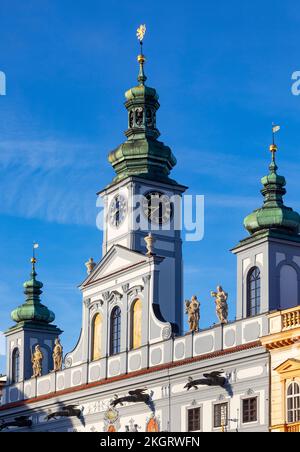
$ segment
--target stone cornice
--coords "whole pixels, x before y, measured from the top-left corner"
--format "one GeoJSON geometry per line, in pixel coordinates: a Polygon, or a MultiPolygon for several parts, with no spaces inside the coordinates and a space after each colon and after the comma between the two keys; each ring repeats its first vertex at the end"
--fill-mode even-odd
{"type": "Polygon", "coordinates": [[[79,392],[117,382],[145,375],[149,375],[157,372],[175,368],[186,365],[192,364],[203,361],[229,355],[236,353],[258,348],[262,345],[260,341],[256,341],[254,342],[238,346],[232,348],[211,353],[192,358],[185,359],[177,362],[172,362],[147,369],[143,369],[139,371],[129,373],[96,382],[86,384],[74,388],[70,388],[34,398],[21,401],[1,406],[0,408],[0,412],[16,408],[25,406],[43,401],[50,400],[55,397],[57,398],[66,395],[79,392]]]}

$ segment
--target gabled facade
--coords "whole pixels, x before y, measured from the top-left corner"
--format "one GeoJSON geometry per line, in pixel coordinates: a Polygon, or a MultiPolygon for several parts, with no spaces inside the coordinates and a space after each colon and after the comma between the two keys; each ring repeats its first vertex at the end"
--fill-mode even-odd
{"type": "Polygon", "coordinates": [[[75,350],[66,356],[66,366],[80,365],[85,362],[91,362],[95,363],[91,370],[94,374],[99,366],[100,377],[114,376],[115,368],[123,375],[129,367],[128,358],[131,362],[138,361],[133,367],[137,369],[146,367],[149,359],[149,346],[170,338],[172,334],[172,325],[161,317],[159,303],[160,267],[164,261],[164,257],[152,256],[147,256],[119,245],[114,245],[81,286],[83,297],[83,326],[81,338],[75,350]]]}

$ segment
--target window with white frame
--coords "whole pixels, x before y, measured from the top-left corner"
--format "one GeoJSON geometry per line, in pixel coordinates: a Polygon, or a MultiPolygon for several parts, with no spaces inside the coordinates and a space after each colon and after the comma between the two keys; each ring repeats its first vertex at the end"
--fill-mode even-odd
{"type": "Polygon", "coordinates": [[[244,399],[243,402],[243,422],[244,424],[256,422],[258,421],[258,401],[256,397],[252,397],[254,398],[244,399]]]}
{"type": "Polygon", "coordinates": [[[247,316],[252,317],[260,314],[261,304],[261,275],[260,271],[258,267],[254,267],[249,273],[247,279],[247,316]]]}
{"type": "Polygon", "coordinates": [[[287,422],[289,423],[293,423],[300,422],[300,384],[296,382],[293,382],[288,386],[287,391],[287,422]]]}
{"type": "Polygon", "coordinates": [[[219,428],[226,427],[228,424],[228,403],[221,403],[223,404],[218,404],[214,405],[214,428],[219,428]]]}
{"type": "Polygon", "coordinates": [[[201,413],[200,408],[193,408],[188,410],[188,432],[193,432],[200,431],[201,427],[201,413]]]}

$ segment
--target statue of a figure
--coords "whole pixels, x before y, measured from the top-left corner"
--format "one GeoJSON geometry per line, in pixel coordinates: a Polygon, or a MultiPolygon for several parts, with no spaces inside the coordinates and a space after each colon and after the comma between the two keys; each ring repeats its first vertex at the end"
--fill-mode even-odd
{"type": "Polygon", "coordinates": [[[54,372],[57,372],[62,370],[63,352],[63,348],[60,342],[59,338],[58,337],[55,341],[55,345],[53,351],[53,355],[54,372]]]}
{"type": "Polygon", "coordinates": [[[197,296],[193,296],[191,300],[187,300],[185,304],[186,304],[186,314],[188,315],[188,319],[189,327],[190,332],[197,332],[199,331],[200,311],[200,302],[198,301],[197,296]]]}
{"type": "Polygon", "coordinates": [[[36,345],[34,353],[32,355],[32,362],[33,374],[32,378],[42,377],[42,365],[43,359],[44,357],[39,345],[36,345]]]}
{"type": "Polygon", "coordinates": [[[228,322],[228,318],[229,310],[227,301],[228,299],[228,294],[223,290],[224,289],[220,286],[217,287],[217,292],[211,292],[211,297],[215,298],[216,310],[217,317],[218,317],[221,324],[227,324],[228,322]]]}

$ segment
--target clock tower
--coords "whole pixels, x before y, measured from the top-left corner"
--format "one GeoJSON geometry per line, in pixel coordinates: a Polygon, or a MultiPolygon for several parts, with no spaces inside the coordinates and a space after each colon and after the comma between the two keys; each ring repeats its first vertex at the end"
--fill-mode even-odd
{"type": "Polygon", "coordinates": [[[156,296],[160,298],[160,306],[162,317],[176,325],[178,333],[183,327],[183,310],[182,306],[183,296],[181,220],[181,207],[182,195],[187,188],[179,184],[170,177],[171,170],[176,166],[177,161],[170,148],[158,140],[160,133],[157,127],[157,112],[160,106],[159,97],[155,89],[146,85],[147,78],[144,71],[145,57],[142,52],[138,57],[139,69],[137,86],[130,89],[125,93],[126,100],[125,104],[128,114],[128,128],[125,133],[127,140],[110,153],[108,158],[116,174],[111,184],[99,193],[104,202],[105,210],[104,223],[103,256],[107,254],[113,246],[120,245],[130,250],[145,254],[146,250],[145,238],[151,232],[154,239],[154,251],[157,256],[164,258],[159,275],[160,284],[156,296]]]}

